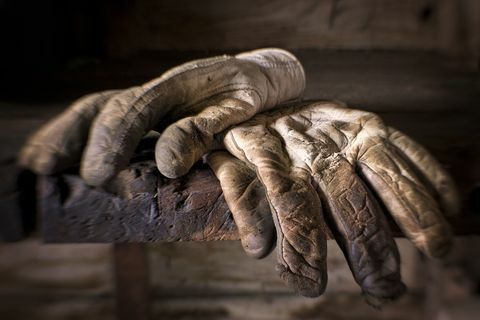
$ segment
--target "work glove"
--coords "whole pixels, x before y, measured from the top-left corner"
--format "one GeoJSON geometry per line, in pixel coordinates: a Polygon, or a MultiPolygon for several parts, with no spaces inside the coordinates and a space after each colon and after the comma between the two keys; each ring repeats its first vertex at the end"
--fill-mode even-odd
{"type": "Polygon", "coordinates": [[[340,103],[328,102],[315,102],[296,105],[257,115],[250,120],[231,128],[217,137],[229,152],[220,151],[209,154],[207,160],[221,184],[225,198],[237,224],[243,247],[249,255],[259,258],[267,254],[276,240],[278,259],[277,270],[284,281],[303,296],[318,296],[323,292],[327,282],[326,259],[326,236],[324,230],[330,230],[343,251],[355,279],[370,303],[377,305],[401,295],[405,288],[401,280],[399,254],[382,206],[388,211],[404,234],[427,256],[440,257],[448,251],[452,240],[452,234],[444,216],[458,212],[459,202],[454,184],[443,168],[424,148],[402,133],[388,126],[375,114],[348,108],[340,103]]]}
{"type": "Polygon", "coordinates": [[[262,49],[231,56],[222,56],[189,62],[172,69],[146,84],[121,91],[107,91],[90,95],[80,99],[64,112],[45,125],[29,139],[19,156],[19,164],[39,174],[51,174],[80,163],[80,174],[89,185],[102,186],[127,165],[141,138],[152,129],[161,130],[173,123],[162,135],[156,146],[156,162],[161,173],[171,178],[185,174],[196,161],[210,149],[214,135],[230,126],[249,119],[258,112],[262,112],[301,95],[305,86],[304,70],[298,60],[289,52],[279,49],[262,49]]]}

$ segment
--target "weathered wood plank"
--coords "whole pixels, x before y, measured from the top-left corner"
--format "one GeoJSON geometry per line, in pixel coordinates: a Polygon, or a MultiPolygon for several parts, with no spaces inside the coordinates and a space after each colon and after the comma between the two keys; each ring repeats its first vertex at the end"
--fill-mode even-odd
{"type": "Polygon", "coordinates": [[[106,41],[109,55],[114,57],[131,55],[146,50],[198,50],[202,51],[238,49],[271,46],[279,46],[292,49],[333,49],[434,50],[455,55],[469,61],[474,66],[478,63],[480,43],[479,31],[480,4],[474,0],[459,1],[455,0],[432,1],[426,0],[382,0],[304,0],[300,1],[276,0],[248,0],[240,2],[227,2],[220,0],[191,1],[185,0],[174,0],[164,1],[145,0],[125,2],[111,1],[106,14],[108,25],[106,41]]]}
{"type": "MultiPolygon", "coordinates": [[[[40,200],[43,216],[44,240],[48,242],[130,242],[238,240],[239,238],[233,218],[224,200],[220,186],[214,175],[208,168],[200,167],[181,179],[165,180],[158,178],[156,184],[148,184],[148,189],[138,190],[135,185],[139,183],[144,185],[145,174],[150,175],[149,171],[138,174],[142,168],[130,169],[137,172],[137,178],[122,181],[130,191],[122,192],[124,197],[116,196],[110,193],[86,186],[77,175],[65,175],[57,177],[44,177],[40,189],[41,195],[40,200]]],[[[480,217],[468,214],[466,209],[461,216],[450,219],[457,235],[480,234],[480,217]]],[[[392,221],[392,228],[396,236],[403,236],[392,221]]],[[[331,239],[329,230],[325,231],[331,239]]]]}
{"type": "Polygon", "coordinates": [[[149,274],[149,267],[145,245],[141,244],[124,243],[113,245],[113,255],[115,271],[116,309],[116,320],[128,320],[132,319],[147,320],[150,318],[150,301],[149,274]]]}
{"type": "Polygon", "coordinates": [[[446,1],[437,4],[427,0],[382,1],[360,0],[333,1],[329,0],[305,0],[301,1],[275,0],[260,0],[236,2],[227,2],[220,0],[188,1],[189,0],[159,1],[148,1],[113,2],[107,15],[109,23],[107,42],[111,56],[127,55],[143,50],[196,50],[249,48],[263,46],[281,46],[290,48],[395,49],[439,49],[442,45],[442,29],[437,20],[446,1]]]}
{"type": "MultiPolygon", "coordinates": [[[[232,216],[224,200],[220,186],[216,178],[209,169],[201,168],[193,171],[183,179],[167,180],[158,179],[155,184],[150,184],[150,190],[136,190],[131,197],[119,197],[108,192],[86,186],[78,176],[70,175],[55,177],[43,177],[40,188],[40,200],[42,215],[44,240],[48,242],[141,242],[174,241],[233,240],[239,239],[232,216]]],[[[143,183],[146,174],[148,179],[149,172],[143,171],[142,175],[132,180],[126,180],[125,187],[135,186],[138,182],[143,183]]]]}

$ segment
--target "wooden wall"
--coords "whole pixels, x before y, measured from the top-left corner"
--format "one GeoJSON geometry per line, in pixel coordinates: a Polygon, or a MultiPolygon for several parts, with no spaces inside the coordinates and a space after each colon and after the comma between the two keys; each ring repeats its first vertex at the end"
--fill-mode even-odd
{"type": "Polygon", "coordinates": [[[142,50],[231,50],[271,46],[278,46],[293,49],[307,48],[322,49],[370,49],[441,50],[469,52],[478,54],[480,29],[478,24],[480,8],[479,2],[474,0],[320,0],[252,0],[238,1],[206,0],[202,1],[176,0],[159,1],[151,0],[113,2],[107,13],[108,20],[107,45],[109,53],[114,56],[123,56],[142,50]]]}
{"type": "MultiPolygon", "coordinates": [[[[366,305],[340,251],[333,241],[328,242],[329,283],[326,293],[320,298],[310,299],[297,296],[286,289],[274,271],[275,256],[271,255],[263,260],[253,260],[244,254],[239,242],[176,243],[149,245],[152,299],[152,319],[173,320],[183,319],[208,320],[228,319],[275,320],[321,319],[326,320],[397,320],[401,319],[470,320],[478,316],[478,297],[472,295],[476,289],[474,279],[478,279],[480,260],[474,249],[480,244],[480,237],[457,238],[453,255],[443,263],[422,259],[417,250],[405,239],[397,241],[401,252],[403,278],[409,289],[407,295],[398,301],[386,306],[380,311],[366,305]]],[[[0,246],[0,319],[17,320],[62,320],[69,319],[114,320],[114,290],[111,246],[90,244],[74,245],[46,245],[33,238],[19,243],[0,246]]]]}

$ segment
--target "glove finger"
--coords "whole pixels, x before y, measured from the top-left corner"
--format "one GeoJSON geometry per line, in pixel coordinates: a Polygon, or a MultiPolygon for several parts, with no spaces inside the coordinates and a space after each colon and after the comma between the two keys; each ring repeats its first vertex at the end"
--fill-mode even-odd
{"type": "Polygon", "coordinates": [[[400,152],[417,170],[431,186],[441,204],[443,211],[448,215],[454,215],[458,213],[460,209],[460,204],[459,195],[455,183],[451,177],[437,160],[422,146],[403,133],[393,128],[389,127],[388,130],[389,135],[388,138],[391,143],[398,148],[400,152]]]}
{"type": "Polygon", "coordinates": [[[376,141],[367,141],[368,148],[360,152],[361,156],[358,161],[361,174],[365,177],[382,201],[406,236],[421,250],[428,256],[437,257],[444,255],[451,248],[452,238],[450,227],[441,213],[437,203],[429,191],[415,173],[396,151],[392,145],[376,141]]]}
{"type": "Polygon", "coordinates": [[[269,254],[273,248],[275,237],[274,226],[268,203],[263,187],[257,178],[254,171],[246,166],[245,163],[235,158],[226,152],[212,152],[207,158],[208,163],[219,180],[222,188],[225,199],[231,211],[238,229],[243,248],[248,255],[254,258],[262,258],[269,254]]]}
{"type": "Polygon", "coordinates": [[[253,126],[232,129],[226,136],[224,141],[229,151],[237,157],[247,162],[255,168],[257,175],[265,189],[272,213],[276,229],[278,261],[277,269],[281,277],[289,287],[306,296],[317,296],[323,293],[327,282],[326,263],[326,237],[324,231],[326,227],[322,215],[320,201],[304,170],[291,170],[289,159],[284,150],[280,140],[261,125],[253,126]]]}
{"type": "Polygon", "coordinates": [[[397,298],[405,291],[405,287],[401,280],[399,253],[387,222],[377,202],[355,171],[351,164],[345,159],[337,156],[332,162],[326,163],[320,159],[321,164],[312,166],[313,176],[319,187],[324,202],[329,224],[333,234],[345,255],[356,281],[361,287],[368,300],[379,304],[385,300],[391,300],[397,298]]]}
{"type": "Polygon", "coordinates": [[[150,100],[147,96],[144,99],[145,91],[140,87],[135,87],[123,91],[110,99],[103,109],[95,119],[90,130],[89,137],[83,156],[81,164],[80,173],[85,182],[90,185],[97,186],[102,185],[113,177],[119,170],[127,165],[129,160],[142,137],[149,131],[147,130],[150,114],[145,113],[141,114],[138,109],[137,105],[145,99],[150,100]],[[139,122],[145,125],[139,126],[139,122]]]}
{"type": "Polygon", "coordinates": [[[159,171],[165,176],[171,178],[175,178],[186,174],[193,164],[211,149],[214,137],[214,135],[222,131],[232,125],[246,120],[250,118],[258,111],[250,104],[238,99],[224,98],[216,101],[212,100],[211,106],[207,107],[198,114],[178,121],[165,129],[157,143],[156,148],[156,161],[159,171]]]}
{"type": "Polygon", "coordinates": [[[177,117],[183,116],[187,105],[194,105],[206,97],[198,93],[202,91],[206,96],[214,94],[220,84],[229,82],[220,76],[213,82],[211,76],[223,63],[232,58],[225,56],[190,62],[167,71],[162,76],[147,83],[142,86],[128,89],[110,99],[102,111],[95,120],[90,131],[89,139],[84,153],[81,165],[81,176],[89,185],[98,186],[104,185],[108,181],[127,165],[134,151],[142,137],[149,131],[173,109],[177,117]]]}
{"type": "MultiPolygon", "coordinates": [[[[93,125],[82,163],[81,175],[89,185],[103,185],[127,164],[136,146],[144,134],[155,127],[161,121],[169,123],[200,111],[199,105],[208,98],[224,94],[230,97],[241,99],[255,107],[257,112],[266,107],[272,107],[283,101],[298,97],[304,89],[305,79],[300,63],[290,53],[276,49],[264,49],[235,57],[223,56],[189,62],[170,70],[160,77],[149,82],[140,87],[130,89],[110,100],[93,125]]],[[[187,172],[184,168],[179,172],[187,172]]],[[[171,163],[165,165],[170,168],[171,163]]],[[[167,176],[174,177],[167,172],[167,176]]]]}
{"type": "Polygon", "coordinates": [[[18,161],[20,165],[29,169],[38,174],[47,175],[55,173],[74,165],[80,161],[82,152],[87,140],[89,129],[95,117],[110,97],[119,92],[113,90],[93,94],[83,97],[76,101],[65,111],[50,121],[37,131],[26,143],[20,152],[18,161]]]}

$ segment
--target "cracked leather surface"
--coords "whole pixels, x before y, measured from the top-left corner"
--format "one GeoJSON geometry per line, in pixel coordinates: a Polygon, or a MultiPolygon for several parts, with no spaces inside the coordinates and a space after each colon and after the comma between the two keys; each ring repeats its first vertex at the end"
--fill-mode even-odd
{"type": "Polygon", "coordinates": [[[248,121],[232,128],[217,137],[231,154],[223,151],[210,153],[207,160],[220,181],[227,202],[237,224],[244,248],[251,256],[261,257],[270,251],[276,236],[278,263],[277,270],[286,283],[302,295],[317,296],[323,292],[327,281],[326,258],[326,238],[322,229],[329,228],[343,251],[355,278],[370,303],[377,304],[400,296],[406,290],[401,280],[399,254],[387,223],[383,205],[407,237],[427,256],[438,257],[446,253],[450,247],[452,234],[443,215],[457,213],[459,202],[454,183],[439,163],[422,147],[402,133],[385,125],[377,115],[359,110],[350,109],[340,103],[326,102],[314,102],[295,105],[260,114],[248,121]],[[266,209],[267,201],[271,210],[266,209]]]}
{"type": "Polygon", "coordinates": [[[210,149],[213,135],[232,125],[247,120],[257,113],[275,107],[281,103],[298,97],[303,92],[305,85],[304,71],[298,60],[288,51],[273,49],[262,49],[231,56],[221,56],[189,62],[172,69],[144,85],[120,91],[110,91],[89,95],[77,101],[63,113],[48,123],[29,139],[19,156],[19,164],[39,174],[51,174],[80,163],[82,178],[89,184],[95,186],[103,185],[127,165],[142,137],[153,129],[165,129],[157,144],[156,158],[157,166],[163,175],[172,178],[184,175],[197,160],[210,149]]]}
{"type": "MultiPolygon", "coordinates": [[[[107,218],[96,214],[102,204],[104,211],[129,211],[128,222],[118,220],[118,224],[141,239],[146,238],[139,219],[155,222],[156,215],[166,219],[164,224],[152,224],[147,239],[158,233],[174,236],[174,223],[181,216],[189,227],[178,232],[186,239],[210,239],[217,229],[234,229],[218,188],[210,190],[218,196],[209,204],[202,197],[183,192],[173,193],[179,196],[154,199],[151,195],[160,179],[151,161],[144,167],[127,166],[140,141],[149,131],[154,137],[156,166],[164,176],[171,178],[182,176],[206,153],[216,148],[226,148],[230,153],[215,150],[206,159],[220,181],[224,196],[235,220],[244,249],[251,257],[262,258],[277,245],[278,264],[277,269],[286,284],[305,296],[318,296],[324,291],[327,282],[326,259],[326,232],[330,230],[343,251],[355,278],[370,302],[374,304],[398,297],[406,289],[401,281],[399,255],[385,217],[384,207],[406,236],[428,256],[437,257],[447,253],[451,240],[451,233],[443,215],[456,213],[459,201],[453,183],[441,165],[423,148],[402,133],[385,125],[377,115],[330,102],[300,103],[287,106],[282,103],[299,97],[305,88],[304,72],[298,60],[288,52],[278,49],[264,49],[237,55],[198,60],[182,65],[139,87],[102,92],[84,97],[36,133],[27,143],[19,157],[19,163],[39,174],[51,174],[80,163],[82,177],[89,185],[103,186],[111,193],[122,196],[107,198],[105,193],[86,186],[77,177],[69,177],[63,182],[73,190],[63,207],[77,217],[88,208],[90,221],[107,218]],[[194,211],[210,215],[218,211],[220,218],[213,231],[199,234],[190,230],[205,228],[202,219],[189,219],[194,211]],[[162,209],[172,213],[171,205],[182,215],[161,215],[162,209]]],[[[164,188],[176,188],[174,181],[164,188]]]]}

